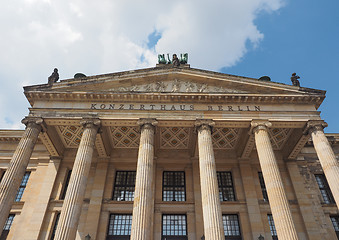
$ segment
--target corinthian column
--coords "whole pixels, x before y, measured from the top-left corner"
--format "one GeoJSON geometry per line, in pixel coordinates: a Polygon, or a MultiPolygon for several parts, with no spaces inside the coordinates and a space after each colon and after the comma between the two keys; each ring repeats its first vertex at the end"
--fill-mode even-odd
{"type": "Polygon", "coordinates": [[[324,127],[327,127],[327,123],[320,121],[310,121],[307,125],[306,130],[311,134],[314,146],[321,165],[325,174],[327,180],[329,184],[330,188],[338,208],[339,206],[339,164],[323,130],[324,127]]]}
{"type": "Polygon", "coordinates": [[[23,177],[36,142],[38,138],[38,136],[42,129],[41,125],[43,121],[41,118],[37,118],[27,117],[21,121],[26,125],[26,129],[13,155],[8,168],[0,184],[0,229],[3,229],[5,223],[8,216],[16,195],[18,189],[21,181],[23,177]]]}
{"type": "Polygon", "coordinates": [[[158,122],[154,119],[141,119],[137,122],[141,127],[141,132],[137,166],[134,200],[133,211],[132,223],[131,230],[131,240],[148,240],[152,239],[152,232],[153,232],[151,228],[152,224],[151,222],[153,213],[153,205],[152,203],[154,194],[152,190],[153,173],[154,171],[153,167],[154,165],[153,161],[154,155],[154,138],[155,126],[158,122]]]}
{"type": "Polygon", "coordinates": [[[203,216],[204,226],[204,233],[206,240],[221,240],[225,239],[223,228],[218,185],[217,178],[215,161],[212,143],[211,132],[211,127],[215,124],[210,120],[198,120],[195,125],[196,125],[198,133],[199,164],[202,201],[203,216]]]}
{"type": "Polygon", "coordinates": [[[89,172],[93,154],[96,135],[100,124],[100,120],[96,119],[84,119],[81,123],[84,129],[74,163],[71,176],[62,208],[61,213],[58,224],[56,234],[54,239],[56,240],[75,239],[75,236],[81,211],[82,204],[85,193],[86,187],[87,179],[89,172]]]}
{"type": "Polygon", "coordinates": [[[271,123],[264,121],[254,121],[251,123],[253,131],[255,135],[255,141],[261,167],[265,183],[270,205],[271,210],[274,220],[279,240],[297,240],[298,238],[296,230],[293,221],[291,212],[286,195],[276,159],[274,153],[269,137],[267,128],[271,126],[271,123]]]}

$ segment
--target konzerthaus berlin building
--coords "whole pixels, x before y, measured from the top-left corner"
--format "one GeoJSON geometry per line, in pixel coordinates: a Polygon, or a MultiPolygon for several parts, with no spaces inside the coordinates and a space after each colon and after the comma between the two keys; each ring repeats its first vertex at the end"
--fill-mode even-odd
{"type": "Polygon", "coordinates": [[[188,240],[255,239],[304,240],[337,239],[339,230],[339,166],[337,157],[339,153],[338,134],[324,134],[325,123],[321,118],[318,109],[325,97],[325,91],[191,68],[187,63],[176,67],[170,64],[158,64],[155,68],[151,68],[87,77],[78,73],[76,78],[25,87],[24,92],[30,104],[29,115],[24,118],[25,130],[0,130],[0,228],[3,229],[1,239],[42,239],[68,240],[79,239],[188,240]]]}

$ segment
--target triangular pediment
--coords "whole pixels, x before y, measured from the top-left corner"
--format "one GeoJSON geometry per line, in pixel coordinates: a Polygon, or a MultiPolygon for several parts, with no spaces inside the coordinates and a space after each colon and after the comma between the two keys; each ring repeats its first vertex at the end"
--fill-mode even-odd
{"type": "Polygon", "coordinates": [[[253,95],[270,96],[274,95],[279,96],[298,96],[307,95],[324,97],[326,91],[298,87],[269,81],[261,81],[256,79],[190,68],[157,68],[152,68],[129,71],[117,73],[62,80],[51,85],[45,84],[25,87],[25,93],[31,103],[29,93],[33,92],[58,93],[70,93],[87,94],[91,93],[100,94],[114,94],[147,93],[190,94],[253,95]]]}

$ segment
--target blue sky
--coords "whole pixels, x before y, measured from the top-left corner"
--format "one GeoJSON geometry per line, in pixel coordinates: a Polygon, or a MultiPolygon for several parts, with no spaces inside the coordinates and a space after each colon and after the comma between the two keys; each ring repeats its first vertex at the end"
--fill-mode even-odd
{"type": "Polygon", "coordinates": [[[153,0],[134,1],[128,0],[101,0],[97,1],[83,0],[14,0],[0,2],[0,30],[2,34],[0,40],[0,79],[1,83],[0,94],[0,129],[22,129],[21,119],[28,114],[29,105],[23,94],[22,86],[45,83],[55,66],[59,69],[60,79],[72,78],[75,73],[82,72],[88,75],[94,75],[155,66],[158,53],[189,53],[189,62],[192,67],[256,78],[265,75],[271,76],[272,81],[290,84],[291,73],[296,72],[301,78],[301,85],[306,87],[327,90],[327,97],[321,107],[322,117],[330,126],[324,131],[339,133],[337,102],[337,95],[339,91],[337,75],[339,51],[337,46],[339,31],[338,18],[339,1],[331,0],[320,1],[290,0],[184,0],[175,0],[164,2],[153,0]]]}
{"type": "Polygon", "coordinates": [[[339,84],[338,69],[339,71],[339,1],[314,1],[299,0],[295,1],[289,1],[277,12],[271,14],[265,13],[260,14],[255,22],[260,30],[264,33],[265,37],[256,48],[249,46],[249,50],[236,65],[222,69],[222,72],[256,78],[265,75],[271,76],[272,81],[290,84],[290,76],[295,71],[300,77],[301,86],[323,90],[327,91],[325,100],[319,109],[321,112],[321,117],[330,125],[324,131],[331,133],[339,133],[339,110],[338,106],[339,84]]]}

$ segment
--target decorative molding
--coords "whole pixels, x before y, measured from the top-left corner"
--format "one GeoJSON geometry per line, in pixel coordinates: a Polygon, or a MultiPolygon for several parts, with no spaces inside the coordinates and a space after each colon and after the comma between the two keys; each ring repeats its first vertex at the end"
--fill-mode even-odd
{"type": "Polygon", "coordinates": [[[70,148],[77,148],[80,143],[83,131],[83,127],[77,126],[57,126],[56,128],[60,136],[65,147],[70,148]]]}
{"type": "Polygon", "coordinates": [[[118,126],[120,127],[110,127],[111,131],[110,135],[112,139],[114,149],[115,148],[137,148],[139,147],[140,137],[140,133],[138,127],[118,126]]]}
{"type": "Polygon", "coordinates": [[[102,137],[101,133],[98,133],[96,137],[95,144],[98,154],[99,157],[102,158],[108,157],[109,154],[108,153],[106,150],[104,143],[104,141],[102,137]]]}
{"type": "Polygon", "coordinates": [[[309,135],[302,135],[301,137],[291,152],[288,157],[288,159],[296,159],[298,155],[307,142],[309,141],[310,137],[309,135]]]}
{"type": "Polygon", "coordinates": [[[200,83],[188,81],[184,81],[177,79],[173,81],[159,81],[151,83],[141,85],[127,86],[123,86],[109,89],[106,91],[115,92],[149,92],[172,93],[206,93],[204,92],[213,93],[248,93],[245,91],[232,89],[216,86],[210,85],[206,83],[200,83]]]}
{"type": "Polygon", "coordinates": [[[281,128],[269,128],[268,130],[270,139],[272,144],[273,149],[277,150],[281,150],[291,134],[292,130],[293,129],[281,128]]]}
{"type": "Polygon", "coordinates": [[[253,134],[250,134],[249,138],[248,139],[242,154],[241,157],[242,159],[246,159],[249,158],[251,153],[254,148],[255,144],[255,139],[253,134]]]}
{"type": "Polygon", "coordinates": [[[307,135],[314,131],[324,131],[322,130],[328,126],[328,124],[322,120],[311,120],[309,121],[308,121],[303,131],[303,134],[307,135]]]}
{"type": "Polygon", "coordinates": [[[212,138],[213,144],[213,148],[216,149],[234,149],[239,139],[240,129],[236,128],[213,128],[212,138]]]}
{"type": "Polygon", "coordinates": [[[164,128],[160,128],[160,148],[163,149],[188,149],[189,142],[190,130],[189,128],[179,127],[162,127],[164,128]]]}
{"type": "Polygon", "coordinates": [[[60,155],[57,150],[49,136],[47,132],[43,131],[40,135],[40,138],[42,142],[48,151],[51,156],[54,157],[60,157],[60,155]]]}

